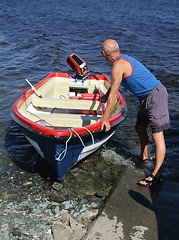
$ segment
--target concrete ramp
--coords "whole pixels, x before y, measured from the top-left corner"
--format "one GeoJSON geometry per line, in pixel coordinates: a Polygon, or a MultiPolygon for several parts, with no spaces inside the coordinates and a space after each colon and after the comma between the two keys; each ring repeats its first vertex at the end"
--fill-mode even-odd
{"type": "Polygon", "coordinates": [[[131,167],[126,169],[121,179],[112,193],[107,202],[103,210],[99,216],[94,222],[89,230],[87,235],[83,240],[158,240],[158,230],[156,218],[152,201],[149,189],[141,187],[136,184],[137,181],[144,177],[141,172],[131,167]]]}

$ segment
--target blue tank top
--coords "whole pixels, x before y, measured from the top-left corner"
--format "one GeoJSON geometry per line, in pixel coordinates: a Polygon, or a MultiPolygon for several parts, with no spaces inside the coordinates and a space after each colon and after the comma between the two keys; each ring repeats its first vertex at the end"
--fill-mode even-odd
{"type": "Polygon", "coordinates": [[[132,93],[140,100],[144,97],[152,90],[158,86],[161,82],[157,79],[156,78],[143,64],[136,59],[128,55],[124,54],[125,55],[118,56],[115,60],[124,59],[130,63],[132,67],[132,74],[128,77],[122,79],[122,81],[121,85],[123,86],[132,93]]]}

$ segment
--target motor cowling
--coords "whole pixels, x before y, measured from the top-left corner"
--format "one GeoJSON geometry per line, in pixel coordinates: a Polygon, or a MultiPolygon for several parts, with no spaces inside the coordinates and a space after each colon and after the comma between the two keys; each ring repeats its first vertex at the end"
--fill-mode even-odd
{"type": "Polygon", "coordinates": [[[86,75],[89,71],[89,70],[85,61],[77,54],[73,52],[73,53],[70,54],[67,58],[67,62],[68,64],[71,68],[78,76],[82,77],[86,75]]]}

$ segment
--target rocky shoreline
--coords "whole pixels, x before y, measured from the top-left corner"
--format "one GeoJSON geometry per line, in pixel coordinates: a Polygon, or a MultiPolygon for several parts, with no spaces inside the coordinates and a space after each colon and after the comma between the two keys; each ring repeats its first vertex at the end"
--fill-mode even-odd
{"type": "Polygon", "coordinates": [[[125,162],[123,158],[112,151],[101,148],[96,154],[90,157],[77,166],[72,169],[63,182],[48,182],[41,177],[38,173],[30,173],[18,167],[8,156],[3,153],[0,154],[1,171],[0,206],[1,215],[0,220],[0,238],[3,240],[58,240],[62,239],[69,240],[81,240],[85,235],[91,223],[98,215],[102,209],[106,199],[122,174],[125,167],[123,163],[125,162]]]}

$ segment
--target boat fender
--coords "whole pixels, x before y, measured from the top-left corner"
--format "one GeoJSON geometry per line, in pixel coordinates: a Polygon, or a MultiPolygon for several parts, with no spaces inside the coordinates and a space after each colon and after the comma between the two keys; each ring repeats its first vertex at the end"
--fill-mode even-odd
{"type": "Polygon", "coordinates": [[[69,96],[70,99],[80,100],[80,96],[69,96]]]}
{"type": "Polygon", "coordinates": [[[88,100],[99,101],[100,100],[100,96],[99,93],[82,93],[81,95],[81,99],[84,100],[88,100]]]}

